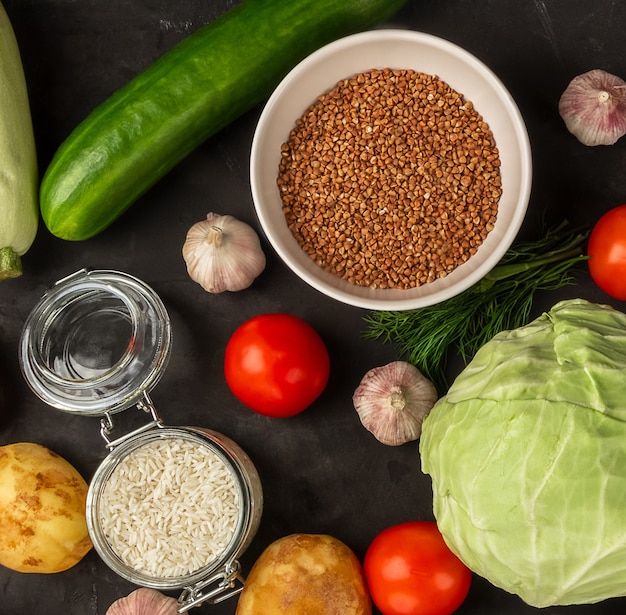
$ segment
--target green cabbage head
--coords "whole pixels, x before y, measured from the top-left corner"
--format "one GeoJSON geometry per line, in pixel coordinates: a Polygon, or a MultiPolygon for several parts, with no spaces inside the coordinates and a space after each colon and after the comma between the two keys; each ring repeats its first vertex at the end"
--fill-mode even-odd
{"type": "Polygon", "coordinates": [[[432,477],[435,518],[448,545],[471,570],[535,607],[591,603],[626,594],[626,315],[612,308],[577,299],[560,302],[529,325],[497,335],[481,349],[424,421],[420,447],[423,471],[432,477]]]}

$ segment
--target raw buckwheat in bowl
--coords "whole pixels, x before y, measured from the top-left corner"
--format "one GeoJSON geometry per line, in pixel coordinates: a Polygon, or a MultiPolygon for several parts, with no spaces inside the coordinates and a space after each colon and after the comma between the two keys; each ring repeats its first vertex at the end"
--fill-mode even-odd
{"type": "Polygon", "coordinates": [[[515,238],[526,213],[531,187],[532,164],[528,135],[519,110],[503,84],[482,62],[452,43],[430,35],[404,30],[375,30],[343,38],[318,50],[295,67],[274,91],[260,117],[251,149],[251,188],[256,211],[265,234],[280,257],[301,278],[322,293],[345,303],[366,309],[403,310],[434,304],[456,295],[478,281],[496,265],[515,238]]]}

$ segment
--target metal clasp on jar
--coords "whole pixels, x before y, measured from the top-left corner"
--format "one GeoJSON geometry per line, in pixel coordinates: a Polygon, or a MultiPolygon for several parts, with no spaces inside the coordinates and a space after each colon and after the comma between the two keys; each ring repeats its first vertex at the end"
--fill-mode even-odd
{"type": "Polygon", "coordinates": [[[101,437],[105,440],[107,449],[111,450],[121,443],[135,436],[145,432],[155,427],[163,427],[163,422],[158,413],[155,406],[147,392],[144,391],[142,399],[137,402],[136,407],[141,410],[151,415],[152,419],[150,422],[118,438],[113,440],[109,437],[114,428],[114,423],[110,412],[105,412],[100,422],[100,431],[101,437]]]}
{"type": "Polygon", "coordinates": [[[200,604],[206,602],[213,604],[217,604],[238,594],[242,591],[244,583],[244,579],[241,573],[241,568],[239,562],[235,560],[228,563],[224,568],[208,578],[191,586],[185,587],[178,600],[178,612],[183,613],[200,604]],[[210,588],[207,592],[202,592],[206,588],[210,588]]]}

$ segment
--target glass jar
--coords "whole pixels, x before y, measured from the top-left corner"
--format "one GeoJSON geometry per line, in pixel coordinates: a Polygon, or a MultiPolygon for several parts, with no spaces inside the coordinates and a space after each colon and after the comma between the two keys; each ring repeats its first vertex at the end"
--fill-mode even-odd
{"type": "Polygon", "coordinates": [[[240,592],[244,582],[237,559],[249,545],[259,526],[263,503],[262,487],[256,468],[246,453],[231,439],[215,431],[199,427],[171,427],[164,424],[149,396],[149,391],[159,380],[169,359],[171,343],[171,325],[165,306],[153,290],[143,282],[125,273],[107,270],[81,270],[56,283],[39,301],[26,320],[20,343],[20,365],[26,381],[37,396],[50,405],[65,412],[100,417],[100,431],[109,453],[97,469],[89,486],[86,507],[87,525],[95,550],[113,571],[136,585],[162,590],[181,590],[178,612],[184,612],[203,602],[217,603],[240,592]],[[123,465],[130,463],[141,449],[156,444],[176,448],[181,442],[189,450],[211,457],[232,483],[235,506],[230,537],[213,558],[182,574],[156,574],[134,565],[116,549],[106,530],[106,505],[102,503],[107,486],[123,465]],[[149,420],[132,431],[113,438],[113,414],[134,407],[149,415],[149,420]]]}

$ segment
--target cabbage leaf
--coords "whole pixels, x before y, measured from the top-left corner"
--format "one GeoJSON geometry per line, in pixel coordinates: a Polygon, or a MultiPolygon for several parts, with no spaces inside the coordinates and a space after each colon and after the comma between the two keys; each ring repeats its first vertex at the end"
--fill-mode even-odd
{"type": "Polygon", "coordinates": [[[575,299],[561,302],[525,327],[500,333],[483,346],[424,420],[420,447],[422,470],[432,478],[435,517],[448,546],[468,567],[497,586],[520,596],[527,603],[536,607],[591,603],[626,594],[626,315],[610,307],[575,299]]]}

